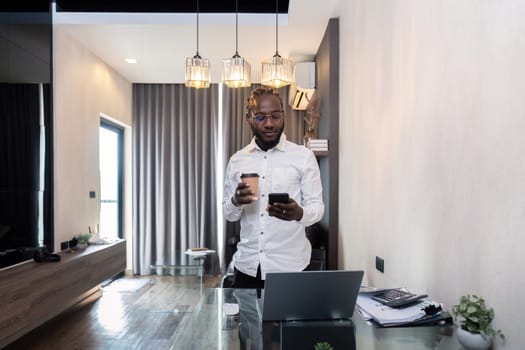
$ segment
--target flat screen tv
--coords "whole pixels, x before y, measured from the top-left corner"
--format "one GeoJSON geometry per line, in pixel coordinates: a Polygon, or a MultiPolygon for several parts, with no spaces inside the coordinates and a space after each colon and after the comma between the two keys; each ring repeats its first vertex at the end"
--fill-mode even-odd
{"type": "Polygon", "coordinates": [[[37,247],[43,243],[44,231],[44,212],[46,169],[46,154],[45,110],[44,106],[49,87],[41,84],[0,83],[0,266],[5,265],[1,259],[12,261],[13,253],[7,259],[6,254],[13,250],[26,250],[37,247]]]}
{"type": "MultiPolygon", "coordinates": [[[[52,78],[52,18],[50,2],[40,1],[38,5],[34,2],[26,2],[24,7],[8,5],[0,15],[0,41],[2,64],[0,64],[0,267],[3,267],[4,258],[27,248],[35,248],[44,243],[49,249],[53,247],[53,194],[52,109],[51,86],[52,78]]],[[[8,258],[9,263],[17,260],[8,258]]]]}

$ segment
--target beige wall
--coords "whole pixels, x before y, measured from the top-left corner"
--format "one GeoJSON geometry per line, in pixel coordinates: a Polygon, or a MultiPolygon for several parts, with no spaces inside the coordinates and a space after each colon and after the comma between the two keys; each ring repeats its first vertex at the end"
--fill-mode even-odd
{"type": "MultiPolygon", "coordinates": [[[[132,115],[132,86],[133,85],[67,34],[59,24],[54,27],[54,99],[55,133],[54,137],[55,221],[55,250],[60,249],[60,242],[70,239],[81,232],[87,232],[89,225],[94,229],[99,221],[100,199],[99,156],[98,137],[101,113],[107,115],[126,126],[126,141],[129,147],[130,131],[132,115]],[[96,191],[97,199],[90,199],[88,195],[91,190],[96,191]]],[[[127,237],[131,234],[131,227],[127,216],[124,230],[127,237]]],[[[129,195],[126,201],[129,210],[129,195]]],[[[128,195],[130,183],[126,185],[128,195]]],[[[130,156],[128,152],[128,170],[130,156]]]]}
{"type": "Polygon", "coordinates": [[[379,0],[341,1],[339,8],[341,57],[340,101],[340,266],[349,269],[365,269],[367,282],[377,286],[404,286],[417,291],[425,291],[449,308],[465,293],[480,293],[496,311],[495,326],[502,329],[509,339],[495,348],[516,349],[525,347],[523,324],[525,277],[523,250],[525,230],[525,1],[473,1],[437,0],[433,1],[379,0]],[[385,274],[375,271],[374,261],[376,254],[385,258],[385,274]]]}

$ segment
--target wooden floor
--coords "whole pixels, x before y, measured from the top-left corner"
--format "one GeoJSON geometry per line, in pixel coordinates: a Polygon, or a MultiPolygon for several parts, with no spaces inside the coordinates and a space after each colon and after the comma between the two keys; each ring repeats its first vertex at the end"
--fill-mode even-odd
{"type": "Polygon", "coordinates": [[[103,289],[102,297],[92,302],[74,308],[43,325],[5,348],[7,350],[23,349],[28,350],[94,349],[98,350],[151,349],[158,350],[171,349],[177,326],[184,321],[184,317],[198,301],[205,288],[216,287],[220,284],[220,276],[205,276],[201,288],[199,276],[153,276],[139,277],[123,277],[147,279],[148,283],[136,292],[127,292],[111,290],[111,285],[103,289]]]}

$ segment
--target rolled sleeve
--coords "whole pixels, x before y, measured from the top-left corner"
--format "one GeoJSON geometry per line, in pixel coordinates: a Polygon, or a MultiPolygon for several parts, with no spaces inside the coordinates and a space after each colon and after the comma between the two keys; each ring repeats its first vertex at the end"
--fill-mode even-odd
{"type": "Polygon", "coordinates": [[[230,197],[224,200],[222,206],[223,204],[223,209],[224,217],[227,221],[234,222],[240,220],[242,213],[242,206],[236,207],[231,201],[231,195],[230,197]]]}
{"type": "Polygon", "coordinates": [[[238,183],[235,177],[235,173],[232,166],[231,161],[227,166],[226,171],[222,205],[224,218],[228,221],[233,222],[240,220],[242,213],[242,206],[237,207],[233,204],[231,200],[238,183]]]}

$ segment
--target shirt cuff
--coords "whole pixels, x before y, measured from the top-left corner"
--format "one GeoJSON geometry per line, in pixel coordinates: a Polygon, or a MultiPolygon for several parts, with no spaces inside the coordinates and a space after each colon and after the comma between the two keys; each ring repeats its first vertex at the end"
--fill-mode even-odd
{"type": "Polygon", "coordinates": [[[322,216],[317,213],[317,209],[315,207],[307,206],[306,207],[302,207],[303,209],[303,217],[298,222],[303,224],[306,226],[310,226],[315,223],[321,220],[322,216]]]}
{"type": "Polygon", "coordinates": [[[301,207],[303,212],[303,214],[300,220],[296,221],[302,224],[306,224],[305,219],[307,216],[308,215],[307,210],[305,207],[301,207]]]}
{"type": "Polygon", "coordinates": [[[238,215],[242,210],[242,205],[237,207],[237,206],[234,205],[230,196],[230,198],[225,201],[224,206],[224,210],[226,213],[230,213],[234,215],[238,215]]]}

